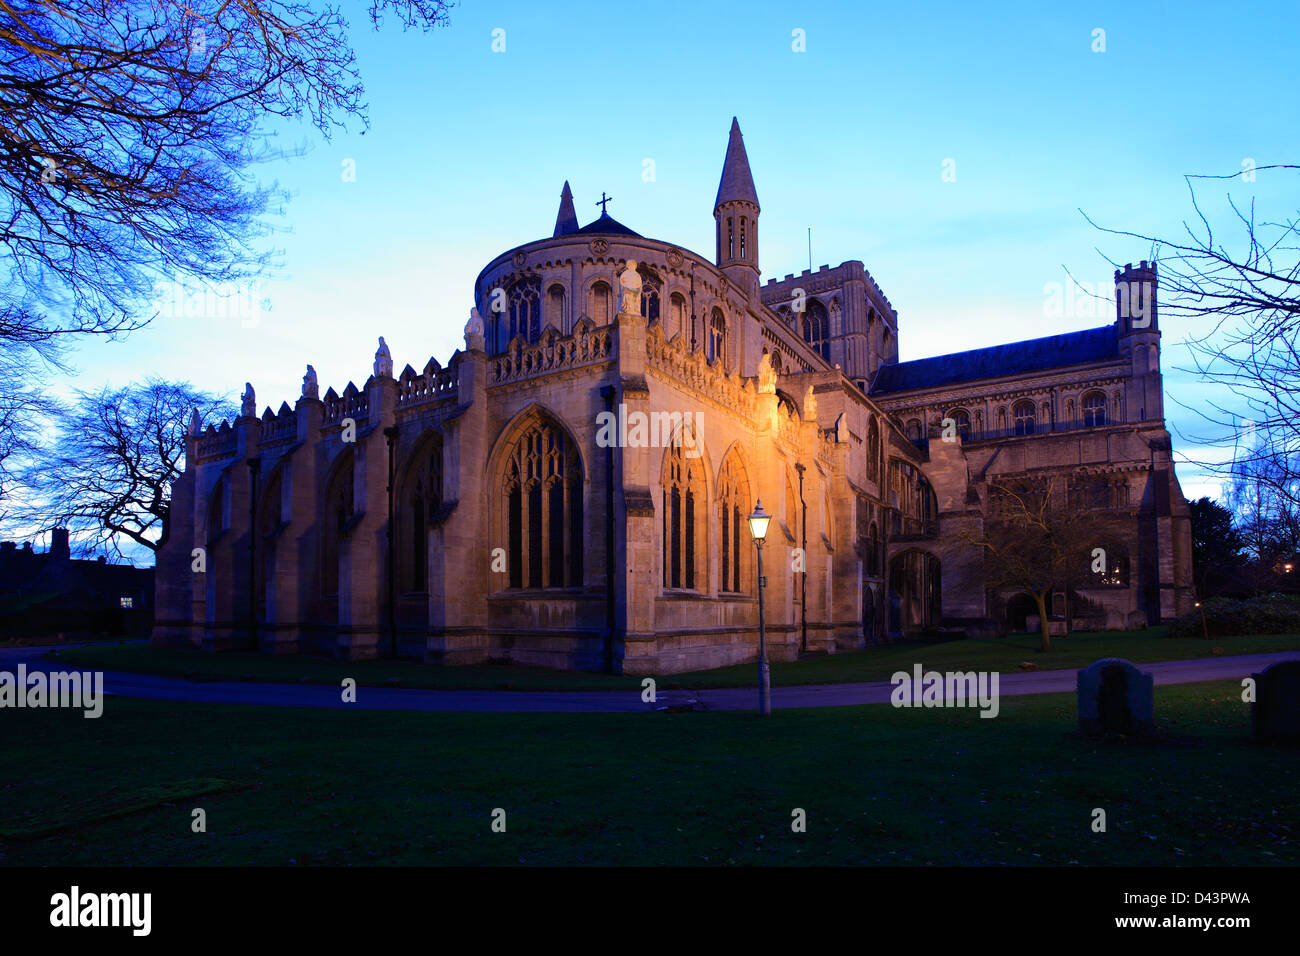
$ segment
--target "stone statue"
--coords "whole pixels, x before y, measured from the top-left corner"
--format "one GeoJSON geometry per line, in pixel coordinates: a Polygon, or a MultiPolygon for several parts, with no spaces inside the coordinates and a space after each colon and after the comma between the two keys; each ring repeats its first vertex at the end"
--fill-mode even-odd
{"type": "Polygon", "coordinates": [[[803,401],[803,421],[817,422],[817,402],[813,388],[810,384],[805,393],[803,401]]]}
{"type": "Polygon", "coordinates": [[[642,280],[637,269],[637,261],[628,258],[624,271],[619,276],[621,295],[619,309],[620,314],[630,314],[639,315],[641,311],[642,280]]]}
{"type": "Polygon", "coordinates": [[[477,307],[471,307],[469,319],[465,327],[464,332],[465,337],[476,336],[484,336],[484,323],[481,315],[477,307]]]}
{"type": "Polygon", "coordinates": [[[391,378],[393,374],[393,363],[389,349],[385,342],[384,337],[380,336],[378,340],[379,346],[375,354],[374,365],[374,377],[386,377],[391,378]]]}
{"type": "Polygon", "coordinates": [[[250,383],[246,382],[246,386],[245,391],[241,397],[241,414],[243,417],[252,418],[256,417],[256,400],[254,388],[250,383]]]}
{"type": "Polygon", "coordinates": [[[766,352],[761,356],[758,372],[758,394],[774,394],[776,390],[776,384],[777,374],[771,363],[771,354],[766,352]]]}
{"type": "Polygon", "coordinates": [[[196,436],[200,434],[201,428],[201,420],[198,409],[196,408],[192,410],[188,425],[187,434],[190,436],[196,436]]]}
{"type": "Polygon", "coordinates": [[[308,363],[307,371],[302,380],[302,398],[319,399],[319,392],[317,374],[313,366],[308,363]]]}

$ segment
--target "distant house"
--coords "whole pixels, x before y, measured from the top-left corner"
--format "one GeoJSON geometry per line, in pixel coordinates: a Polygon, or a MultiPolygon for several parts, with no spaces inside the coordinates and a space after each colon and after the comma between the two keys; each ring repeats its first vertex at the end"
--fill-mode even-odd
{"type": "Polygon", "coordinates": [[[50,550],[36,553],[30,543],[0,542],[0,640],[66,639],[79,640],[112,637],[147,637],[152,627],[154,570],[126,564],[109,564],[104,556],[91,561],[71,558],[68,529],[54,529],[50,550]]]}

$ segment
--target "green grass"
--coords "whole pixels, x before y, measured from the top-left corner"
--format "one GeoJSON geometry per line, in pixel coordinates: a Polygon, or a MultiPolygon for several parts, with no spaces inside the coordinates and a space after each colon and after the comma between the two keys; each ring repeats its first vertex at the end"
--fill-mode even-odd
{"type": "MultiPolygon", "coordinates": [[[[244,680],[292,683],[304,681],[337,685],[343,677],[352,677],[363,685],[381,685],[395,680],[398,686],[444,689],[581,691],[638,689],[642,678],[505,665],[443,667],[388,660],[346,663],[305,655],[273,656],[250,652],[209,653],[190,649],[156,648],[139,644],[105,644],[59,650],[59,659],[78,667],[224,680],[244,680]]],[[[1211,656],[1212,648],[1221,647],[1230,655],[1300,649],[1300,635],[1259,636],[1217,640],[1164,638],[1162,627],[1140,632],[1089,632],[1056,639],[1051,653],[1041,653],[1036,634],[981,640],[958,639],[934,643],[910,641],[863,650],[772,665],[772,682],[781,686],[887,680],[897,670],[910,670],[915,662],[942,670],[1016,671],[1027,660],[1042,669],[1079,669],[1102,657],[1123,656],[1137,663],[1211,656]]],[[[756,678],[754,663],[658,678],[662,688],[701,689],[752,686],[756,678]]]]}
{"type": "Polygon", "coordinates": [[[0,752],[0,819],[15,828],[103,802],[106,794],[173,793],[163,804],[149,798],[127,816],[69,818],[59,832],[0,844],[0,865],[620,864],[624,865],[813,864],[1300,865],[1300,793],[1294,785],[1300,753],[1250,744],[1248,711],[1235,681],[1156,687],[1157,723],[1185,739],[1182,746],[1087,741],[1076,736],[1073,694],[1003,698],[998,719],[981,719],[975,710],[897,710],[886,705],[778,712],[766,721],[751,713],[516,715],[314,710],[179,704],[110,698],[102,719],[85,720],[78,711],[14,710],[0,712],[6,740],[0,752]],[[187,790],[205,779],[241,789],[190,796],[187,790]],[[507,833],[491,833],[490,814],[496,806],[507,810],[507,833]],[[208,833],[191,833],[191,809],[206,810],[208,833]],[[791,811],[807,811],[807,833],[791,833],[791,811]],[[1091,832],[1094,807],[1107,811],[1107,833],[1091,832]]]}

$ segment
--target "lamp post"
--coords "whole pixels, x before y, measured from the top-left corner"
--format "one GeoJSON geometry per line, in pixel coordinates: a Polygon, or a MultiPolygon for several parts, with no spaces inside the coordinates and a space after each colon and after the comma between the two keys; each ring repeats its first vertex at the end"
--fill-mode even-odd
{"type": "Polygon", "coordinates": [[[749,526],[756,545],[757,553],[758,598],[760,647],[759,660],[760,698],[759,709],[760,715],[769,716],[771,711],[770,672],[766,649],[763,591],[765,584],[762,568],[761,552],[771,516],[763,512],[760,501],[756,501],[756,511],[748,517],[749,526]]]}

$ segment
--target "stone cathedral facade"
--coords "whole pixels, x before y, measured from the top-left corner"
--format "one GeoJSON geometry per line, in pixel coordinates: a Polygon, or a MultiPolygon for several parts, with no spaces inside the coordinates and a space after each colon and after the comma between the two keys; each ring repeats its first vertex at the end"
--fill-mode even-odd
{"type": "Polygon", "coordinates": [[[739,126],[733,121],[714,209],[716,243],[712,258],[639,234],[606,214],[580,227],[566,182],[553,235],[501,253],[477,277],[464,347],[448,360],[395,371],[383,339],[368,379],[320,394],[310,365],[300,398],[258,415],[251,385],[238,419],[215,426],[192,421],[184,474],[174,487],[169,534],[158,556],[155,643],[364,658],[393,654],[446,665],[494,660],[640,674],[678,672],[753,660],[758,652],[756,551],[745,521],[759,500],[773,518],[763,553],[767,637],[773,659],[842,650],[941,627],[977,632],[1026,626],[1025,602],[986,588],[980,550],[966,542],[988,517],[992,480],[1053,475],[1072,507],[1105,509],[1113,523],[1110,567],[1056,605],[1077,624],[1120,629],[1164,620],[1191,607],[1190,522],[1164,422],[1154,262],[1116,272],[1117,289],[1143,288],[1146,317],[1073,333],[905,363],[898,362],[898,314],[861,261],[760,282],[760,206],[739,126]]]}

